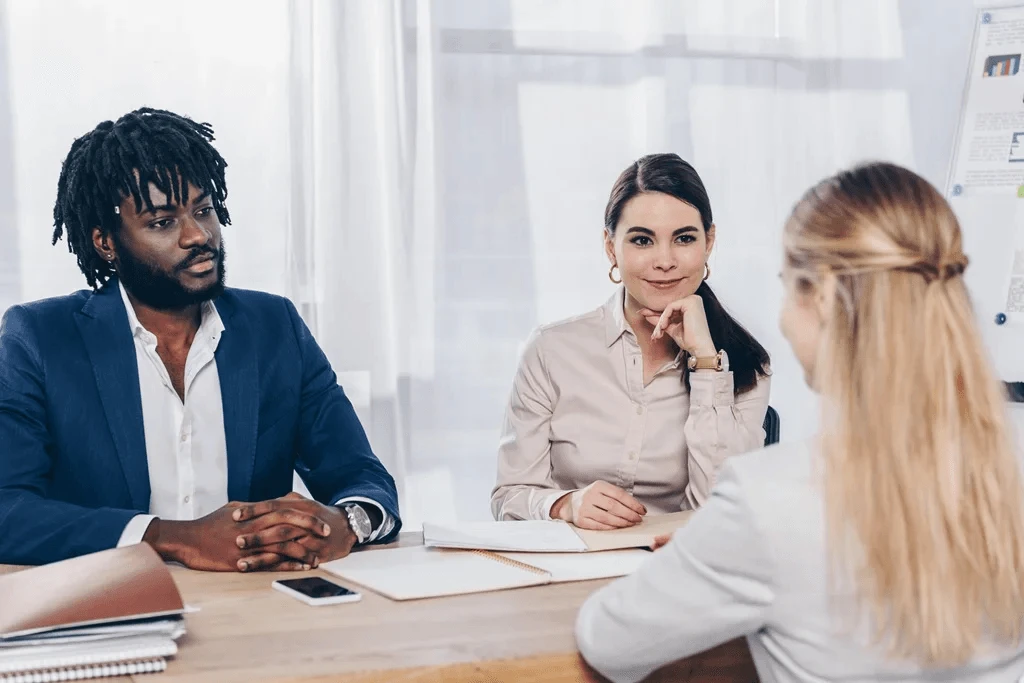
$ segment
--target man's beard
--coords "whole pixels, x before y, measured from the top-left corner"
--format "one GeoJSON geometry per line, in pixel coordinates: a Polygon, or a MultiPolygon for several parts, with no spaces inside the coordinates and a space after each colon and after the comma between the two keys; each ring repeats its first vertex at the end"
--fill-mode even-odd
{"type": "Polygon", "coordinates": [[[178,273],[186,269],[198,259],[210,253],[216,257],[217,281],[202,290],[188,290],[175,277],[134,256],[124,245],[115,240],[118,257],[118,275],[125,288],[143,304],[157,310],[176,310],[214,299],[223,292],[225,279],[225,249],[222,241],[219,250],[206,246],[193,249],[189,256],[175,266],[174,272],[178,273]]]}

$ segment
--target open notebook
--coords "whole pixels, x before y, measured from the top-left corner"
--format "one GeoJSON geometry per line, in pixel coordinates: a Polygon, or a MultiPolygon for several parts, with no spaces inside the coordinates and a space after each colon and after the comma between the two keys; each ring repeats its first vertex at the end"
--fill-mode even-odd
{"type": "Polygon", "coordinates": [[[40,683],[162,671],[166,668],[166,658],[177,653],[176,640],[184,634],[184,604],[167,567],[149,544],[141,544],[97,553],[0,576],[0,683],[30,681],[40,683]]]}
{"type": "Polygon", "coordinates": [[[646,550],[623,550],[592,554],[564,553],[537,554],[444,549],[415,546],[389,549],[360,551],[344,558],[321,565],[324,570],[341,578],[354,582],[394,600],[406,600],[475,593],[557,583],[616,577],[630,574],[652,555],[646,550]]]}
{"type": "Polygon", "coordinates": [[[671,534],[686,523],[694,511],[682,511],[668,514],[647,516],[639,525],[623,529],[603,531],[583,530],[561,521],[523,521],[477,522],[447,524],[423,523],[424,545],[435,547],[542,553],[571,553],[649,547],[657,536],[671,534]]]}

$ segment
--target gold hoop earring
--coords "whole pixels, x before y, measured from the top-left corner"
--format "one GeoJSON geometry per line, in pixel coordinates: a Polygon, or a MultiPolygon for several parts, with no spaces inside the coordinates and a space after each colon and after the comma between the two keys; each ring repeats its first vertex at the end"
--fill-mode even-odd
{"type": "Polygon", "coordinates": [[[613,274],[617,267],[617,265],[613,264],[610,269],[608,275],[609,280],[614,284],[621,284],[622,281],[621,278],[617,279],[613,276],[613,274]]]}
{"type": "Polygon", "coordinates": [[[709,266],[707,262],[705,264],[705,273],[703,279],[704,281],[708,280],[711,274],[710,266],[709,266]]]}

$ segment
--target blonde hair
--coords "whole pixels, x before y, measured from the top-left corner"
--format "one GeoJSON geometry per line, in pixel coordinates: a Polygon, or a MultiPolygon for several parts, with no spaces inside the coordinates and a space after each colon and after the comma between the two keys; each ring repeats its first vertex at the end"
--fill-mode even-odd
{"type": "Polygon", "coordinates": [[[829,272],[835,277],[836,294],[824,328],[813,379],[825,405],[822,445],[830,554],[835,568],[850,572],[863,613],[892,655],[930,665],[954,665],[967,661],[987,638],[1019,643],[1024,615],[1024,492],[1019,464],[1006,421],[1005,393],[990,367],[961,273],[967,264],[958,223],[948,203],[927,181],[907,169],[877,162],[837,174],[814,187],[797,205],[785,229],[785,263],[799,290],[815,292],[829,272]]]}

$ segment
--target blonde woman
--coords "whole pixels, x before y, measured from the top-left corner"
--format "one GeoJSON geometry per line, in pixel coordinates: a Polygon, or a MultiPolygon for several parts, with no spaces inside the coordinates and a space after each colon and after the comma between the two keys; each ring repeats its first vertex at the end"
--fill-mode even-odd
{"type": "Polygon", "coordinates": [[[590,530],[634,526],[647,513],[665,513],[698,507],[706,498],[719,468],[726,457],[762,446],[769,391],[769,358],[767,352],[721,305],[708,284],[709,260],[716,236],[708,194],[696,170],[676,154],[654,154],[639,159],[619,175],[605,209],[604,244],[612,281],[622,285],[606,304],[593,311],[540,329],[528,343],[514,382],[499,449],[497,481],[491,501],[495,519],[561,519],[590,530]]]}
{"type": "Polygon", "coordinates": [[[1024,494],[1019,459],[1008,432],[1003,393],[989,365],[961,275],[966,264],[958,222],[940,194],[917,174],[891,164],[872,164],[838,174],[815,187],[797,205],[785,229],[783,331],[825,408],[822,437],[810,444],[781,446],[727,460],[708,502],[640,571],[597,592],[583,606],[576,628],[582,656],[613,681],[637,681],[663,664],[744,635],[764,681],[911,681],[1010,682],[1024,674],[1021,633],[1024,616],[1024,494]]]}

